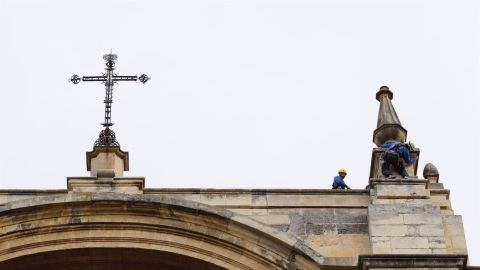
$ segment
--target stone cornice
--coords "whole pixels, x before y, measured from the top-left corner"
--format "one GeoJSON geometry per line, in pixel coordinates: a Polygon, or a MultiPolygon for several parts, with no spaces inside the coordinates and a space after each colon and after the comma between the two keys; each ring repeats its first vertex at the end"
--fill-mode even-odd
{"type": "Polygon", "coordinates": [[[462,270],[466,268],[468,257],[467,255],[434,254],[411,254],[413,255],[405,254],[378,254],[374,255],[359,255],[358,270],[366,270],[379,268],[383,269],[394,268],[409,268],[407,269],[419,268],[424,269],[455,268],[462,270]]]}
{"type": "MultiPolygon", "coordinates": [[[[369,195],[369,189],[336,190],[330,189],[237,189],[235,188],[231,189],[227,188],[223,189],[207,188],[145,188],[144,190],[145,194],[157,194],[161,193],[176,194],[198,194],[200,193],[209,194],[207,193],[216,194],[220,193],[225,194],[283,194],[302,195],[306,194],[313,195],[335,195],[335,194],[348,196],[351,195],[363,195],[361,194],[369,195]]],[[[8,194],[37,195],[60,194],[67,193],[68,189],[0,189],[0,194],[8,194]]],[[[81,179],[85,180],[96,179],[95,177],[90,177],[69,177],[66,179],[81,179]]],[[[137,177],[124,177],[120,179],[144,179],[137,177]]],[[[121,178],[113,178],[117,180],[121,178]]]]}

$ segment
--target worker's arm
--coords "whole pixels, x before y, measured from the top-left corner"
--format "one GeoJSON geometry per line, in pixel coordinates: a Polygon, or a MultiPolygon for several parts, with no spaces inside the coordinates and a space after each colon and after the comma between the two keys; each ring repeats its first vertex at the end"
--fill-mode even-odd
{"type": "Polygon", "coordinates": [[[413,160],[410,156],[410,151],[406,148],[408,147],[402,146],[399,150],[399,156],[400,156],[399,160],[402,164],[405,167],[409,165],[413,164],[414,161],[413,160]]]}
{"type": "Polygon", "coordinates": [[[335,177],[335,179],[337,183],[341,188],[345,188],[349,189],[351,188],[347,186],[343,179],[344,178],[339,177],[341,176],[336,176],[338,177],[335,177]]]}
{"type": "Polygon", "coordinates": [[[407,167],[409,165],[404,159],[400,157],[399,160],[400,165],[403,167],[407,167]]]}

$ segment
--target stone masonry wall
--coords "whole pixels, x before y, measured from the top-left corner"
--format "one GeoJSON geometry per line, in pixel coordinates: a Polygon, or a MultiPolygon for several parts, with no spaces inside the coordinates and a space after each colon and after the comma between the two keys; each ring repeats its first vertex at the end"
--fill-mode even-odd
{"type": "MultiPolygon", "coordinates": [[[[260,190],[232,189],[144,189],[142,193],[202,203],[252,218],[268,226],[295,236],[303,240],[324,257],[326,265],[334,265],[353,266],[357,264],[358,256],[363,254],[398,253],[427,253],[466,254],[465,239],[461,217],[453,215],[447,191],[439,184],[432,184],[432,189],[427,189],[423,186],[414,185],[408,186],[377,185],[372,190],[299,190],[284,189],[260,190]]],[[[0,204],[37,197],[68,194],[67,190],[0,190],[0,204]]]]}

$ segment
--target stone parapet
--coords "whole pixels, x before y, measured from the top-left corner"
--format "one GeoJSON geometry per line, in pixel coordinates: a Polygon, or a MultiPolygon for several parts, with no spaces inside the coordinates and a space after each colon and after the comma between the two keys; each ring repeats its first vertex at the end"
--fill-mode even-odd
{"type": "MultiPolygon", "coordinates": [[[[27,262],[31,255],[57,252],[67,250],[118,249],[133,248],[158,252],[179,254],[214,264],[218,267],[208,269],[320,269],[324,259],[321,255],[293,235],[276,230],[250,218],[221,209],[203,204],[153,195],[106,193],[73,193],[11,202],[0,206],[0,269],[17,269],[12,267],[11,261],[23,257],[22,262],[27,262]]],[[[53,269],[81,268],[113,269],[95,266],[93,261],[75,266],[64,260],[57,260],[64,266],[53,269]]],[[[46,266],[39,269],[51,269],[46,266]]],[[[169,267],[158,267],[162,269],[169,267]]]]}
{"type": "MultiPolygon", "coordinates": [[[[358,254],[371,254],[370,241],[368,233],[368,216],[367,209],[369,202],[369,190],[296,189],[148,189],[143,189],[143,194],[149,198],[164,198],[208,205],[216,209],[229,211],[240,217],[246,217],[259,223],[271,230],[291,235],[303,242],[324,257],[326,264],[354,267],[357,263],[358,254]]],[[[126,193],[126,195],[138,192],[141,187],[140,182],[130,181],[139,179],[125,178],[115,178],[110,181],[99,181],[94,177],[73,177],[68,179],[68,190],[59,191],[55,194],[66,196],[80,196],[84,194],[103,194],[110,196],[118,196],[114,193],[126,193]]],[[[0,191],[0,196],[6,202],[11,202],[49,195],[40,190],[27,193],[14,193],[6,191],[0,191]]]]}
{"type": "Polygon", "coordinates": [[[47,200],[53,196],[87,196],[119,196],[121,192],[126,196],[135,196],[142,192],[148,198],[164,198],[203,204],[222,211],[226,210],[240,217],[247,217],[271,230],[289,234],[301,241],[323,256],[325,265],[348,267],[356,266],[358,257],[363,254],[398,253],[423,253],[466,254],[465,239],[461,217],[445,212],[449,206],[448,190],[431,190],[427,188],[428,180],[421,179],[396,181],[381,179],[371,179],[371,188],[364,190],[298,189],[208,189],[188,188],[184,189],[166,188],[144,188],[144,178],[108,178],[105,173],[102,177],[69,177],[67,190],[0,190],[0,204],[24,201],[30,199],[47,200]]]}

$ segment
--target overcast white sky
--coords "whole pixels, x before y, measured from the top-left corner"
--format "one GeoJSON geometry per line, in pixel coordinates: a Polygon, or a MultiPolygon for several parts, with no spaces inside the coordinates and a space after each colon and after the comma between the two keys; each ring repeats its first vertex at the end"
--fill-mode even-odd
{"type": "Polygon", "coordinates": [[[118,55],[117,72],[126,75],[146,73],[153,79],[145,85],[126,82],[115,86],[112,119],[122,149],[130,152],[130,176],[145,176],[147,187],[260,188],[329,188],[336,171],[343,166],[350,172],[346,182],[355,188],[364,188],[368,183],[373,133],[379,107],[374,95],[381,85],[388,85],[394,93],[393,103],[410,139],[421,149],[419,175],[428,161],[438,166],[444,186],[451,190],[451,200],[456,214],[463,215],[471,264],[480,265],[480,219],[478,215],[480,148],[479,138],[480,92],[480,1],[384,1],[331,1],[281,0],[264,1],[16,1],[0,0],[0,189],[33,188],[37,189],[66,188],[66,177],[87,175],[84,152],[91,150],[103,120],[104,86],[94,83],[70,84],[67,80],[72,74],[100,75],[104,67],[102,55],[112,49],[118,55]]]}

